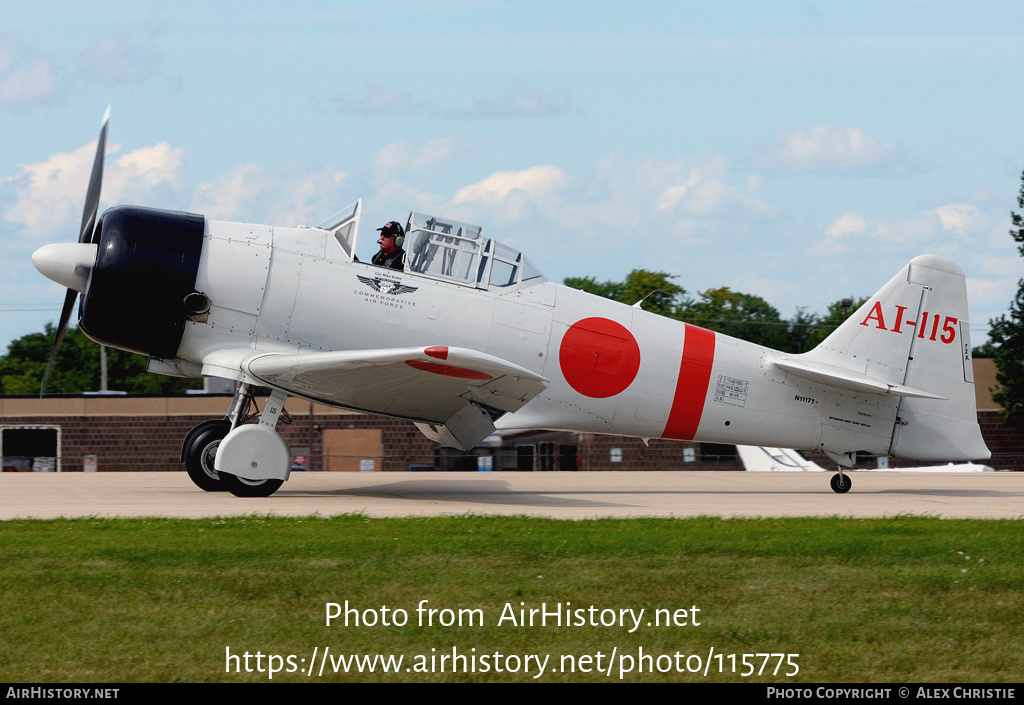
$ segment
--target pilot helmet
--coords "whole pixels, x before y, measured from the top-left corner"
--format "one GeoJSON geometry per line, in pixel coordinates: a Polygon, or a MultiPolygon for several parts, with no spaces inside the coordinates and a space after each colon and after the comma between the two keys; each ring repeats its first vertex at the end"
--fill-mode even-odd
{"type": "Polygon", "coordinates": [[[381,237],[390,236],[395,236],[395,247],[401,247],[404,241],[404,229],[397,221],[390,221],[384,225],[386,226],[376,229],[381,233],[381,237]]]}

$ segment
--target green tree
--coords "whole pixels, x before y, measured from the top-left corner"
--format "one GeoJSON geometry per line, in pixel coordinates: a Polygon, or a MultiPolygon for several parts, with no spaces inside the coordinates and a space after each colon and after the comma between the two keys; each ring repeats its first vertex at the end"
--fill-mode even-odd
{"type": "Polygon", "coordinates": [[[621,302],[622,290],[622,283],[609,281],[603,282],[598,282],[592,277],[571,277],[564,279],[563,283],[568,287],[576,289],[602,297],[621,302]]]}
{"type": "Polygon", "coordinates": [[[789,320],[788,331],[790,348],[785,352],[802,353],[814,347],[808,343],[817,333],[821,323],[821,319],[819,315],[807,312],[806,307],[797,307],[797,311],[793,318],[789,320]]]}
{"type": "Polygon", "coordinates": [[[671,281],[676,276],[661,272],[651,272],[644,270],[633,270],[627,275],[621,294],[623,303],[632,305],[642,301],[641,305],[644,310],[664,316],[677,317],[689,304],[685,289],[671,281]]]}
{"type": "Polygon", "coordinates": [[[868,296],[856,299],[850,298],[831,303],[828,307],[827,313],[824,317],[819,319],[805,341],[805,350],[811,350],[819,344],[867,301],[868,296]]]}
{"type": "MultiPolygon", "coordinates": [[[[39,393],[41,382],[52,348],[56,330],[52,323],[47,323],[43,332],[28,334],[10,343],[7,354],[0,359],[0,393],[7,395],[39,393]]],[[[77,393],[97,391],[101,386],[100,346],[89,339],[78,328],[68,328],[48,385],[47,393],[77,393]]],[[[188,389],[202,388],[201,380],[185,379],[147,373],[147,358],[115,349],[107,348],[108,389],[143,394],[179,394],[188,389]]]]}
{"type": "MultiPolygon", "coordinates": [[[[990,328],[988,349],[992,351],[997,370],[996,378],[999,386],[993,393],[993,399],[1002,406],[1004,422],[1024,434],[1024,279],[1019,279],[1016,296],[1010,303],[1009,312],[993,320],[990,328]]],[[[1024,257],[1024,215],[1011,211],[1011,227],[1009,233],[1017,244],[1019,253],[1024,257]]],[[[1024,210],[1024,173],[1022,173],[1022,181],[1017,201],[1020,208],[1024,210]]]]}
{"type": "Polygon", "coordinates": [[[645,270],[632,270],[623,282],[599,282],[591,277],[568,278],[564,280],[565,285],[629,305],[643,300],[642,308],[647,311],[677,319],[680,312],[689,305],[685,289],[671,281],[676,276],[662,272],[652,272],[645,270]]]}
{"type": "Polygon", "coordinates": [[[699,298],[685,312],[687,322],[737,338],[776,349],[787,351],[791,348],[788,322],[782,320],[778,311],[760,296],[732,291],[728,286],[715,289],[709,289],[698,293],[699,298]]]}
{"type": "Polygon", "coordinates": [[[592,277],[567,278],[563,282],[568,286],[629,305],[643,300],[642,309],[786,352],[799,353],[812,349],[863,303],[865,299],[840,301],[831,304],[825,318],[799,307],[792,319],[784,320],[776,309],[759,296],[733,291],[728,287],[714,288],[699,293],[697,299],[688,296],[686,289],[672,281],[676,275],[644,270],[632,270],[623,282],[598,281],[592,277]]]}

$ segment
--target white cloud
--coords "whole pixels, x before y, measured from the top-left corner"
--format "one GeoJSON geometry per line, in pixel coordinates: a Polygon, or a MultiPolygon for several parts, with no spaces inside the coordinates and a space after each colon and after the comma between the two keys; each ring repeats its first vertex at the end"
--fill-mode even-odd
{"type": "Polygon", "coordinates": [[[905,220],[868,220],[858,213],[848,212],[834,219],[825,229],[824,238],[806,251],[812,255],[844,255],[849,251],[847,241],[860,237],[862,242],[868,238],[873,241],[872,247],[877,247],[878,242],[888,250],[900,250],[912,245],[927,243],[934,252],[951,256],[955,254],[956,244],[942,237],[943,232],[955,232],[961,242],[968,242],[973,234],[979,234],[988,229],[990,220],[973,204],[954,203],[927,210],[905,220]]]}
{"type": "MultiPolygon", "coordinates": [[[[35,239],[67,240],[71,231],[76,238],[97,144],[93,142],[72,152],[58,153],[41,162],[19,165],[14,176],[7,179],[15,191],[16,201],[5,209],[4,218],[7,222],[21,226],[23,234],[35,239]]],[[[165,186],[181,188],[180,171],[183,151],[164,143],[142,148],[128,153],[111,163],[105,165],[101,204],[112,204],[128,199],[143,200],[156,189],[165,186]]],[[[118,152],[120,145],[108,145],[107,155],[118,152]]]]}
{"type": "Polygon", "coordinates": [[[563,87],[548,92],[531,85],[521,78],[515,78],[509,91],[499,91],[493,99],[476,99],[473,109],[466,111],[451,111],[447,114],[451,117],[482,118],[520,118],[551,117],[567,113],[573,110],[573,102],[568,90],[563,87]]]}
{"type": "Polygon", "coordinates": [[[1018,276],[999,278],[987,278],[967,277],[966,281],[968,300],[973,313],[971,317],[978,321],[978,311],[1006,308],[1007,302],[1012,301],[1016,293],[1019,281],[1018,276]]]}
{"type": "Polygon", "coordinates": [[[218,175],[210,182],[201,184],[194,190],[191,209],[214,219],[240,218],[246,211],[249,204],[260,201],[266,191],[273,186],[273,181],[264,168],[255,164],[235,166],[228,171],[218,175]]]}
{"type": "Polygon", "coordinates": [[[456,205],[473,201],[480,201],[489,205],[496,205],[506,200],[509,196],[518,191],[532,198],[537,198],[547,195],[564,184],[567,180],[566,174],[555,166],[541,165],[518,171],[496,172],[481,181],[458,190],[451,201],[456,205]]]}
{"type": "Polygon", "coordinates": [[[38,60],[26,66],[10,66],[9,57],[5,65],[0,62],[0,107],[22,107],[43,101],[51,97],[55,92],[55,83],[53,77],[53,71],[50,63],[44,60],[38,60]]]}
{"type": "MultiPolygon", "coordinates": [[[[767,216],[776,215],[776,210],[764,200],[755,198],[749,193],[727,184],[716,178],[704,176],[694,169],[684,183],[671,185],[663,190],[657,200],[657,210],[662,211],[678,211],[693,217],[702,218],[731,209],[740,210],[748,214],[767,216]]],[[[749,188],[756,188],[758,182],[748,180],[749,188]]]]}
{"type": "Polygon", "coordinates": [[[808,254],[815,255],[836,255],[845,254],[848,248],[844,240],[849,237],[863,235],[867,229],[867,222],[860,214],[853,212],[847,212],[833,220],[825,230],[825,239],[808,249],[808,254]]]}
{"type": "Polygon", "coordinates": [[[440,215],[451,215],[459,218],[459,214],[451,213],[451,205],[444,196],[427,191],[421,190],[407,184],[392,180],[382,185],[374,195],[373,201],[378,212],[388,213],[381,220],[381,224],[389,219],[396,219],[404,221],[402,216],[395,216],[394,213],[406,213],[411,210],[440,215]]]}
{"type": "Polygon", "coordinates": [[[119,33],[110,33],[96,39],[91,46],[79,53],[76,59],[76,73],[80,80],[89,83],[139,85],[157,73],[161,58],[161,52],[153,42],[143,44],[133,40],[131,36],[119,33]]]}
{"type": "MultiPolygon", "coordinates": [[[[489,119],[506,118],[529,118],[552,117],[574,111],[573,101],[567,89],[562,87],[549,92],[531,85],[521,78],[516,78],[508,90],[496,91],[494,98],[477,98],[471,109],[450,109],[443,112],[444,117],[489,119]]],[[[367,115],[395,114],[436,116],[443,113],[430,102],[420,100],[406,91],[376,82],[368,85],[364,96],[358,99],[345,96],[337,96],[334,101],[339,111],[346,114],[367,115]]]]}
{"type": "Polygon", "coordinates": [[[836,124],[813,125],[802,130],[781,132],[768,144],[752,157],[753,168],[774,172],[855,174],[860,173],[889,173],[910,170],[915,167],[908,158],[901,154],[894,142],[882,142],[866,134],[859,128],[844,127],[836,124]]]}
{"type": "Polygon", "coordinates": [[[1016,279],[1020,277],[1021,269],[1019,257],[1011,256],[1002,256],[992,253],[982,252],[972,257],[972,270],[990,277],[999,277],[1016,279]]]}
{"type": "Polygon", "coordinates": [[[636,221],[649,220],[651,213],[657,213],[674,222],[689,218],[709,224],[714,221],[778,218],[781,210],[755,195],[762,181],[756,174],[738,178],[733,174],[731,161],[722,155],[700,158],[622,160],[613,155],[602,158],[596,178],[587,186],[593,197],[613,199],[620,207],[620,214],[637,212],[636,221]],[[738,179],[744,187],[731,185],[738,179]],[[642,208],[644,216],[638,215],[642,208]]]}
{"type": "Polygon", "coordinates": [[[360,99],[354,99],[342,96],[335,99],[340,112],[344,113],[364,115],[377,115],[387,113],[399,113],[406,114],[427,109],[429,104],[418,101],[409,93],[380,83],[370,83],[367,88],[366,94],[360,99]]]}
{"type": "Polygon", "coordinates": [[[24,234],[34,238],[69,239],[63,230],[70,225],[76,205],[80,212],[88,184],[90,169],[96,148],[95,144],[84,146],[72,152],[54,154],[45,161],[32,164],[19,165],[14,176],[6,180],[14,186],[16,202],[5,209],[4,217],[7,222],[21,226],[24,234]]]}
{"type": "Polygon", "coordinates": [[[139,85],[157,73],[161,59],[161,53],[155,42],[140,41],[128,35],[113,33],[98,37],[88,48],[77,54],[73,62],[64,62],[48,57],[37,58],[34,44],[30,46],[13,34],[0,36],[0,108],[22,109],[43,103],[69,91],[90,84],[113,85],[139,85]]]}
{"type": "Polygon", "coordinates": [[[973,204],[954,203],[935,209],[944,229],[953,230],[961,234],[979,231],[987,227],[990,220],[973,204]]]}
{"type": "Polygon", "coordinates": [[[194,190],[191,209],[210,218],[284,225],[314,225],[338,210],[337,192],[346,182],[347,174],[329,166],[317,172],[283,176],[277,173],[272,173],[261,165],[250,164],[235,167],[219,175],[209,182],[200,185],[194,190]]]}
{"type": "Polygon", "coordinates": [[[876,221],[871,224],[870,235],[874,240],[882,241],[883,245],[891,249],[901,249],[911,244],[926,241],[934,242],[942,226],[941,221],[936,212],[932,210],[923,212],[906,220],[898,221],[876,221]]]}
{"type": "Polygon", "coordinates": [[[453,153],[455,146],[455,139],[448,137],[428,140],[419,150],[414,150],[408,142],[402,141],[389,144],[379,150],[374,156],[373,167],[376,180],[383,181],[391,178],[401,172],[418,172],[432,166],[445,162],[453,153]]]}
{"type": "Polygon", "coordinates": [[[173,147],[164,141],[151,147],[144,147],[125,154],[108,167],[104,175],[103,192],[104,200],[109,203],[144,200],[159,186],[166,185],[173,189],[182,188],[181,167],[185,150],[173,147]]]}
{"type": "Polygon", "coordinates": [[[587,242],[588,251],[596,251],[605,246],[618,247],[639,232],[657,232],[661,241],[674,247],[686,244],[691,251],[709,237],[718,244],[742,231],[746,222],[779,218],[780,210],[754,194],[760,179],[730,175],[730,161],[724,157],[666,159],[655,157],[627,160],[612,154],[601,159],[592,173],[573,177],[553,165],[539,166],[519,171],[499,172],[456,191],[448,207],[458,211],[452,215],[473,223],[516,223],[516,229],[504,229],[518,239],[515,245],[531,251],[540,246],[552,257],[561,257],[558,247],[565,243],[566,257],[579,242],[587,242]],[[554,231],[566,235],[553,243],[549,235],[554,231]],[[737,178],[743,186],[731,185],[737,178]]]}
{"type": "Polygon", "coordinates": [[[346,184],[347,174],[332,167],[327,167],[317,172],[288,180],[281,196],[279,205],[275,211],[269,214],[267,222],[300,225],[314,225],[335,212],[342,204],[337,201],[338,191],[346,184]]]}

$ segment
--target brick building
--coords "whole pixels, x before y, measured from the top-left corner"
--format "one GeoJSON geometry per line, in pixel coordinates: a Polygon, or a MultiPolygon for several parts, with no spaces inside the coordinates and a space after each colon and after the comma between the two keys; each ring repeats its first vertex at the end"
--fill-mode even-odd
{"type": "MultiPolygon", "coordinates": [[[[537,432],[506,434],[469,453],[438,447],[424,437],[412,423],[380,416],[357,414],[293,398],[285,405],[292,423],[279,423],[278,430],[290,446],[297,466],[310,470],[396,471],[426,469],[474,471],[478,469],[538,471],[735,470],[743,469],[734,446],[657,440],[645,444],[640,439],[592,434],[537,432]]],[[[160,398],[84,395],[59,397],[0,397],[0,446],[4,470],[181,471],[180,443],[194,425],[212,418],[222,418],[230,403],[230,395],[194,395],[160,398]]],[[[982,432],[993,455],[988,464],[999,470],[1024,470],[1024,438],[1004,425],[988,390],[995,385],[995,370],[991,360],[975,360],[976,394],[982,432]]],[[[877,458],[859,458],[858,467],[876,467],[877,458]]],[[[825,468],[832,465],[823,453],[811,457],[825,468]]],[[[916,464],[892,459],[891,467],[916,464]]]]}
{"type": "MultiPolygon", "coordinates": [[[[97,396],[86,395],[39,398],[0,397],[0,443],[4,469],[56,469],[62,471],[96,470],[105,471],[157,471],[184,470],[179,458],[182,441],[192,427],[211,418],[222,418],[231,402],[230,395],[194,395],[173,397],[97,396]]],[[[292,423],[281,421],[277,427],[301,465],[311,470],[335,470],[358,469],[393,471],[434,464],[435,447],[409,422],[383,417],[356,414],[292,398],[286,408],[292,423]]],[[[263,409],[264,399],[257,399],[258,408],[263,409]]]]}

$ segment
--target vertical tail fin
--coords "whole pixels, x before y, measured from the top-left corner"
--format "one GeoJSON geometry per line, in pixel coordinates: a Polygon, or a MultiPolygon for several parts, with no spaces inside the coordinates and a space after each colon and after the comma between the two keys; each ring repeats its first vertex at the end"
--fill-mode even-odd
{"type": "Polygon", "coordinates": [[[891,391],[899,396],[889,450],[891,455],[922,460],[977,460],[990,458],[977,421],[967,303],[965,274],[956,264],[940,256],[924,255],[913,260],[815,349],[802,357],[809,363],[841,368],[899,387],[925,391],[942,399],[891,391]]]}

